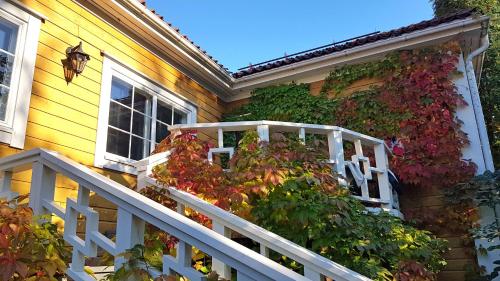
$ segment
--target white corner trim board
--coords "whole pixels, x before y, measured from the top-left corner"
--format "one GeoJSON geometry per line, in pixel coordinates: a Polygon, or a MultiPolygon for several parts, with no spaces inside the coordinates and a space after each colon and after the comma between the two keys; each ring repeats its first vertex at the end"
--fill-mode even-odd
{"type": "Polygon", "coordinates": [[[12,147],[22,149],[24,146],[29,108],[35,65],[39,34],[43,17],[39,14],[35,14],[31,10],[23,8],[23,5],[19,5],[10,1],[0,0],[0,19],[9,23],[17,28],[15,47],[15,51],[12,55],[14,59],[11,71],[11,80],[8,89],[8,98],[6,104],[5,118],[0,121],[0,141],[8,144],[12,147]]]}

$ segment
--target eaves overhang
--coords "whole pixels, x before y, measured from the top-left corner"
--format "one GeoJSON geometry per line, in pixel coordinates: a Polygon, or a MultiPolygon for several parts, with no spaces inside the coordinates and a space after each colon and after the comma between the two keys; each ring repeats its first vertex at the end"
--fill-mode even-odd
{"type": "Polygon", "coordinates": [[[322,56],[259,72],[238,78],[232,77],[230,73],[187,39],[180,34],[150,10],[136,0],[111,0],[107,1],[95,0],[85,0],[102,11],[153,47],[156,54],[167,59],[171,64],[192,79],[227,102],[247,98],[252,90],[259,87],[293,81],[312,81],[313,77],[326,77],[327,73],[336,67],[346,64],[358,63],[380,57],[389,52],[400,49],[408,49],[436,44],[453,39],[475,41],[479,42],[489,19],[487,16],[471,16],[466,18],[444,23],[398,36],[370,43],[322,56]]]}
{"type": "Polygon", "coordinates": [[[358,63],[371,60],[378,57],[381,57],[389,52],[401,49],[407,49],[438,44],[453,39],[461,41],[467,41],[478,44],[489,19],[486,15],[485,16],[472,17],[447,23],[406,34],[396,37],[367,44],[342,51],[276,68],[237,78],[232,86],[233,95],[231,100],[237,100],[249,97],[250,90],[260,87],[292,81],[298,81],[313,82],[319,76],[326,77],[327,73],[336,67],[348,64],[358,63]],[[307,80],[309,76],[313,80],[307,80]]]}

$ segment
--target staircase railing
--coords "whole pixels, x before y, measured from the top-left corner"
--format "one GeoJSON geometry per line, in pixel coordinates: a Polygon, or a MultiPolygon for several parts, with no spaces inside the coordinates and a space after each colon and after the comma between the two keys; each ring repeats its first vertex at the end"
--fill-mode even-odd
{"type": "MultiPolygon", "coordinates": [[[[262,256],[268,258],[271,250],[279,254],[287,257],[304,266],[304,276],[310,280],[317,281],[325,280],[325,277],[335,280],[370,280],[362,275],[317,254],[286,239],[245,220],[199,198],[191,194],[176,189],[172,187],[165,187],[158,184],[154,178],[147,178],[146,184],[154,186],[163,187],[167,189],[166,195],[177,202],[177,209],[179,213],[184,214],[184,209],[189,208],[198,212],[206,216],[212,220],[212,229],[216,232],[226,237],[230,238],[233,231],[259,244],[259,251],[262,256]]],[[[221,277],[230,280],[231,275],[230,266],[219,260],[213,258],[212,263],[212,269],[218,272],[221,277]]]]}
{"type": "MultiPolygon", "coordinates": [[[[145,223],[151,224],[179,239],[176,258],[167,255],[163,256],[163,273],[168,274],[176,273],[186,276],[191,280],[205,280],[205,276],[193,269],[191,263],[192,247],[197,248],[228,268],[235,270],[238,281],[256,280],[320,280],[320,274],[333,277],[334,280],[370,280],[363,276],[329,261],[312,256],[307,250],[302,249],[295,258],[310,259],[315,261],[307,264],[305,277],[195,222],[172,210],[145,197],[130,189],[55,152],[42,149],[34,149],[0,159],[0,170],[3,174],[3,180],[0,192],[1,196],[12,197],[12,175],[19,171],[32,170],[29,204],[36,215],[52,214],[61,218],[65,223],[64,238],[73,248],[71,265],[66,272],[73,280],[94,280],[84,269],[86,257],[96,257],[98,247],[115,257],[114,266],[117,270],[127,260],[119,254],[144,241],[145,223]],[[98,230],[99,214],[89,206],[91,192],[107,200],[117,206],[116,240],[112,241],[98,230]],[[56,175],[62,175],[78,183],[78,195],[76,200],[67,198],[65,209],[54,200],[56,175]],[[77,223],[79,215],[85,216],[85,235],[84,240],[77,235],[77,223]]],[[[264,248],[286,250],[287,243],[290,249],[296,249],[296,245],[268,233],[260,242],[264,248]]],[[[180,209],[184,204],[193,207],[191,199],[179,194],[180,209]]],[[[235,217],[228,220],[214,223],[219,227],[236,227],[230,223],[235,217]]],[[[197,200],[196,205],[216,213],[221,212],[197,200]]]]}

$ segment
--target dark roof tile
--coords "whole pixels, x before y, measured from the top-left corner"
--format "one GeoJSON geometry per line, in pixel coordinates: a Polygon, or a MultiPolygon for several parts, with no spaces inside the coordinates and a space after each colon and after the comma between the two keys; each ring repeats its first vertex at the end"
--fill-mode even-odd
{"type": "Polygon", "coordinates": [[[340,51],[371,43],[378,41],[403,35],[404,34],[420,30],[461,19],[467,18],[475,13],[475,9],[469,9],[445,16],[435,18],[388,31],[374,34],[342,44],[326,47],[323,49],[314,51],[304,54],[297,55],[293,57],[280,58],[280,59],[255,67],[251,66],[238,72],[232,74],[234,78],[238,78],[286,65],[334,53],[340,51]]]}

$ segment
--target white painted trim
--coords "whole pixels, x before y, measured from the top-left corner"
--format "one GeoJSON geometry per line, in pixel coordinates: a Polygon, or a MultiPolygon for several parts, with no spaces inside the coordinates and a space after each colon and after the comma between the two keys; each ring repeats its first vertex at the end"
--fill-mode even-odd
{"type": "MultiPolygon", "coordinates": [[[[146,88],[153,97],[154,101],[160,100],[168,104],[172,104],[175,108],[188,114],[188,123],[196,123],[197,107],[186,100],[160,86],[160,84],[150,80],[144,75],[125,66],[112,58],[104,55],[103,64],[100,101],[95,153],[94,166],[101,168],[106,168],[132,174],[137,174],[137,169],[131,164],[136,161],[106,152],[107,135],[109,115],[109,107],[111,91],[111,85],[112,77],[117,77],[132,85],[142,88],[146,88]]],[[[152,139],[155,132],[152,132],[151,137],[152,139]]]]}
{"type": "Polygon", "coordinates": [[[41,18],[37,14],[28,13],[25,9],[21,9],[19,5],[15,5],[8,1],[0,0],[0,16],[18,26],[18,30],[14,64],[13,68],[6,114],[6,120],[0,123],[0,141],[6,143],[15,148],[24,148],[27,123],[32,86],[38,43],[38,39],[41,26],[41,18]]]}
{"type": "MultiPolygon", "coordinates": [[[[82,2],[89,3],[119,22],[121,26],[116,27],[122,31],[127,28],[131,30],[132,34],[140,37],[149,46],[153,46],[155,51],[153,51],[144,44],[139,42],[123,31],[124,35],[148,50],[165,60],[165,56],[170,59],[168,63],[179,71],[185,74],[208,90],[223,98],[230,95],[230,89],[233,79],[229,72],[210,59],[208,55],[195,48],[188,40],[181,36],[171,27],[138,2],[134,0],[115,0],[111,1],[91,0],[77,0],[83,8],[98,17],[97,13],[86,7],[82,2]]],[[[112,24],[101,17],[99,18],[111,25],[116,26],[116,24],[112,24]]]]}
{"type": "Polygon", "coordinates": [[[47,20],[48,18],[48,17],[41,13],[37,11],[23,3],[18,0],[6,0],[10,3],[17,6],[22,9],[36,17],[40,19],[41,20],[47,20]]]}

